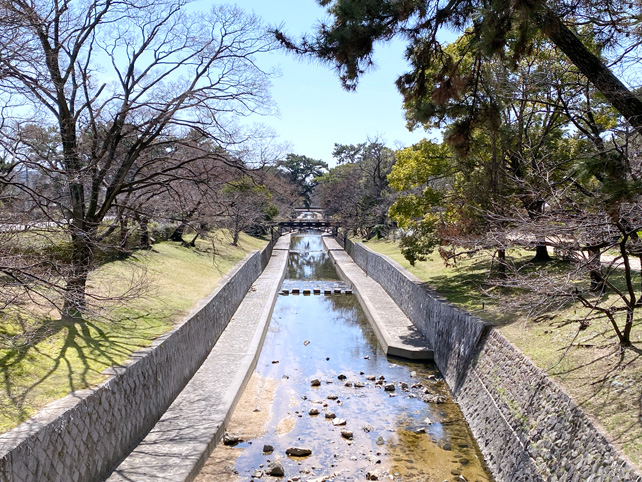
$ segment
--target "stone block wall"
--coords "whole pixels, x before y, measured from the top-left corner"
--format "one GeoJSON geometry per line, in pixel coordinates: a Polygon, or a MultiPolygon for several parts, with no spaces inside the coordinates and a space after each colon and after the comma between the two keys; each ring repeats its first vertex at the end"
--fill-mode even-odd
{"type": "Polygon", "coordinates": [[[347,241],[346,250],[366,273],[381,284],[422,333],[432,342],[435,350],[435,361],[455,395],[488,464],[498,482],[617,482],[642,482],[642,476],[615,449],[567,394],[495,329],[468,313],[452,306],[395,262],[364,247],[347,241]]]}
{"type": "Polygon", "coordinates": [[[268,262],[274,241],[263,250],[250,255],[229,273],[212,295],[207,299],[182,323],[170,332],[156,340],[150,347],[133,354],[125,366],[110,369],[111,378],[93,389],[74,393],[49,405],[30,420],[0,437],[0,482],[87,482],[100,481],[129,453],[154,425],[202,364],[251,286],[268,262]]]}

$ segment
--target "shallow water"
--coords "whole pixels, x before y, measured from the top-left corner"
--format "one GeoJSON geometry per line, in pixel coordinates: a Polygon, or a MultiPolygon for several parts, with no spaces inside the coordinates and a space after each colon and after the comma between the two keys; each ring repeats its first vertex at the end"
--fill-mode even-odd
{"type": "MultiPolygon", "coordinates": [[[[260,386],[272,386],[269,396],[272,402],[262,420],[263,426],[249,431],[253,436],[234,448],[220,446],[215,450],[219,465],[223,459],[230,463],[229,478],[202,478],[197,480],[250,480],[271,461],[280,460],[286,470],[284,480],[325,480],[342,481],[363,480],[376,474],[379,480],[412,481],[491,481],[475,442],[435,365],[430,363],[415,363],[387,357],[378,345],[376,337],[355,297],[347,294],[326,295],[279,295],[261,355],[254,376],[254,389],[260,397],[260,386]],[[295,446],[309,448],[313,453],[307,457],[290,457],[284,454],[286,449],[295,446]],[[262,453],[265,443],[274,446],[274,453],[262,453]],[[309,415],[310,408],[318,408],[320,415],[309,415]],[[351,440],[342,435],[342,431],[352,431],[351,440]],[[310,385],[316,378],[322,383],[317,388],[310,385]],[[345,425],[334,425],[337,419],[345,419],[345,425]],[[394,385],[394,392],[383,388],[387,385],[394,385]],[[326,418],[327,412],[333,412],[336,418],[326,418]]],[[[293,236],[288,275],[283,287],[306,284],[310,286],[342,285],[318,235],[293,236]]],[[[241,427],[251,417],[249,413],[235,413],[231,426],[241,427]]]]}

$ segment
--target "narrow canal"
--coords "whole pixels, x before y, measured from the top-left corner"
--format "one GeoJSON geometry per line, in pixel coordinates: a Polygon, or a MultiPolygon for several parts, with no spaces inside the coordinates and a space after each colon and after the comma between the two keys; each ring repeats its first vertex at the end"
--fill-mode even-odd
{"type": "Polygon", "coordinates": [[[383,352],[355,296],[344,293],[346,286],[340,281],[318,234],[293,235],[284,289],[331,289],[332,295],[279,295],[257,367],[230,421],[228,444],[237,436],[242,441],[232,445],[219,444],[196,480],[206,482],[276,480],[270,473],[283,469],[282,481],[352,481],[365,480],[483,482],[492,480],[460,411],[434,364],[416,363],[387,357],[383,352]],[[295,447],[311,451],[307,456],[288,455],[285,451],[295,447]]]}

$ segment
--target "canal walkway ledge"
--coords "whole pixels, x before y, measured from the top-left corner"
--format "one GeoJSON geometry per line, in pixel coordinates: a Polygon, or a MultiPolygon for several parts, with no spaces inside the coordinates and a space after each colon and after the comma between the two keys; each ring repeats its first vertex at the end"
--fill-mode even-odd
{"type": "Polygon", "coordinates": [[[344,281],[348,282],[357,296],[366,315],[371,324],[379,342],[382,346],[387,355],[395,356],[415,360],[433,360],[434,352],[426,338],[415,326],[378,282],[369,277],[352,259],[333,237],[323,235],[323,241],[339,274],[344,281]]]}
{"type": "Polygon", "coordinates": [[[214,448],[222,439],[229,420],[255,368],[271,318],[278,291],[285,274],[290,242],[290,234],[279,238],[273,249],[271,260],[253,284],[205,361],[166,412],[142,441],[112,473],[106,482],[157,482],[161,481],[176,482],[190,481],[196,476],[214,448]]]}

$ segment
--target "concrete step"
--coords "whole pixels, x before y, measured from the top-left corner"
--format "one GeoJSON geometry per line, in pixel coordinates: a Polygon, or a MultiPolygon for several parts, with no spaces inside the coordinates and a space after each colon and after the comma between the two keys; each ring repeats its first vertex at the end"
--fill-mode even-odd
{"type": "Polygon", "coordinates": [[[291,288],[289,289],[282,289],[280,292],[281,295],[297,295],[301,294],[306,295],[324,295],[341,294],[352,295],[354,290],[348,289],[326,289],[316,288],[312,289],[306,288],[291,288]]]}
{"type": "Polygon", "coordinates": [[[419,331],[383,288],[363,271],[341,247],[333,237],[323,236],[323,242],[328,250],[338,272],[343,279],[351,285],[363,308],[377,336],[378,340],[388,355],[417,360],[434,360],[434,352],[428,341],[419,331]]]}

